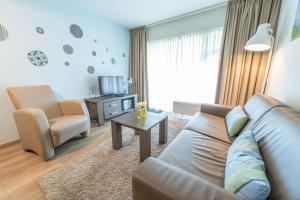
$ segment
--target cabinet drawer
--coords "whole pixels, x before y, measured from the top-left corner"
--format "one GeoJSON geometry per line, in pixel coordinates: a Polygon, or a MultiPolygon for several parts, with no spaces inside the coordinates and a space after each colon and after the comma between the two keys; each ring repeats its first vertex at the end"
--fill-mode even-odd
{"type": "Polygon", "coordinates": [[[105,102],[104,105],[104,111],[111,110],[117,108],[121,108],[121,101],[119,100],[115,101],[105,102]]]}
{"type": "Polygon", "coordinates": [[[120,107],[113,109],[105,110],[104,115],[105,119],[107,119],[120,115],[122,113],[122,109],[120,107]]]}

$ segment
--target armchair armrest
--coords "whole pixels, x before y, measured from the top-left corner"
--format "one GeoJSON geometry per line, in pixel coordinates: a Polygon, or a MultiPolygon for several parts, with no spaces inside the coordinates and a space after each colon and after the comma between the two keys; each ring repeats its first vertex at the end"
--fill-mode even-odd
{"type": "Polygon", "coordinates": [[[241,200],[233,194],[226,191],[222,188],[218,186],[188,172],[184,170],[178,168],[158,159],[153,158],[149,158],[143,163],[141,165],[134,175],[133,178],[133,200],[149,200],[153,199],[160,200],[180,199],[199,200],[241,200]]]}
{"type": "Polygon", "coordinates": [[[43,110],[39,109],[31,108],[25,108],[17,110],[13,113],[16,123],[20,137],[22,145],[25,150],[31,150],[41,156],[44,160],[48,160],[50,158],[54,156],[54,150],[53,143],[51,135],[47,118],[43,110]]]}
{"type": "Polygon", "coordinates": [[[59,102],[60,107],[63,114],[64,115],[85,115],[89,117],[89,113],[87,108],[86,105],[83,100],[67,100],[59,102]]]}
{"type": "Polygon", "coordinates": [[[201,104],[201,112],[217,116],[224,118],[225,118],[228,112],[230,112],[233,108],[234,107],[230,107],[218,104],[201,104]]]}

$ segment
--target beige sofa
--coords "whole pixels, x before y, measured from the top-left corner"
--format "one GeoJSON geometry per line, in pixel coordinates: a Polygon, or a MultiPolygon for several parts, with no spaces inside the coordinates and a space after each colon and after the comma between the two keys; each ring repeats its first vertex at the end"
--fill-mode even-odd
{"type": "MultiPolygon", "coordinates": [[[[136,200],[165,199],[214,200],[239,199],[237,196],[224,190],[224,171],[226,162],[227,152],[234,138],[230,138],[227,133],[224,119],[230,108],[217,105],[202,105],[201,112],[196,114],[188,124],[171,144],[162,152],[158,158],[150,158],[140,165],[133,177],[133,198],[136,200]]],[[[270,97],[261,95],[254,95],[243,108],[251,119],[243,130],[251,129],[259,145],[261,155],[265,163],[266,171],[271,187],[271,193],[268,199],[291,200],[300,199],[300,114],[282,103],[270,97]]]]}
{"type": "Polygon", "coordinates": [[[83,101],[79,100],[68,100],[59,102],[57,101],[51,88],[46,85],[41,85],[37,86],[8,88],[7,91],[11,99],[16,111],[13,113],[20,137],[21,143],[25,151],[26,150],[30,150],[36,153],[45,160],[47,160],[54,156],[54,149],[73,137],[80,134],[84,137],[88,135],[90,130],[90,123],[88,111],[83,101]]]}

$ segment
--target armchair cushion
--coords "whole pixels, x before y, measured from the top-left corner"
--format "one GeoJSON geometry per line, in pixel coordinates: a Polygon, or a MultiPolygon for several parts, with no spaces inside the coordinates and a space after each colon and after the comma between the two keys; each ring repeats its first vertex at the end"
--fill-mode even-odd
{"type": "Polygon", "coordinates": [[[88,117],[84,115],[70,115],[66,116],[63,116],[55,118],[49,120],[51,134],[54,145],[56,147],[60,145],[64,142],[73,137],[77,134],[85,132],[89,130],[90,122],[88,117]]]}
{"type": "Polygon", "coordinates": [[[64,116],[65,115],[89,115],[89,113],[87,109],[86,104],[81,100],[67,100],[59,102],[60,108],[64,116]]]}

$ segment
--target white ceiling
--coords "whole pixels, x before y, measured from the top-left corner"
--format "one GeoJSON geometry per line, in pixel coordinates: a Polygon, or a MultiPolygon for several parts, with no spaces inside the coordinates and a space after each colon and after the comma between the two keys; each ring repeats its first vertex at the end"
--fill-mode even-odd
{"type": "Polygon", "coordinates": [[[180,15],[194,11],[217,4],[228,0],[75,0],[80,6],[95,12],[100,15],[125,27],[130,28],[138,27],[144,25],[146,25],[163,20],[180,15]]]}

